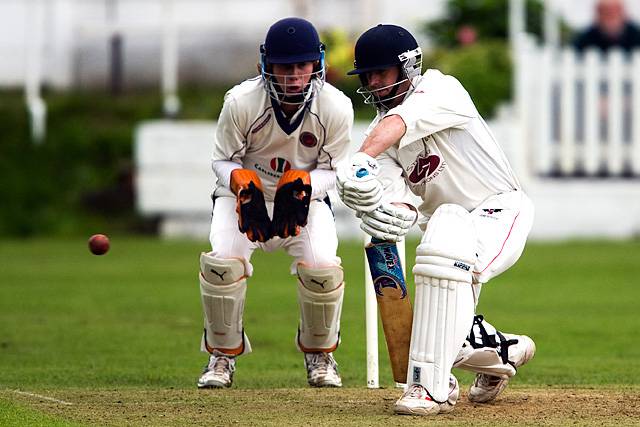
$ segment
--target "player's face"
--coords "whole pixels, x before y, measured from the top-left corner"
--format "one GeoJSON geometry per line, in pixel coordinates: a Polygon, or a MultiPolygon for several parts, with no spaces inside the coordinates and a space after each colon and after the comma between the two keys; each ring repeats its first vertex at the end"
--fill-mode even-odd
{"type": "Polygon", "coordinates": [[[376,97],[383,98],[390,94],[393,89],[392,85],[398,81],[399,71],[398,67],[393,67],[386,69],[373,71],[366,73],[367,83],[367,89],[375,93],[376,97]]]}
{"type": "Polygon", "coordinates": [[[310,61],[291,64],[273,64],[273,68],[272,70],[278,85],[280,86],[285,96],[292,95],[298,95],[302,93],[304,89],[311,79],[314,67],[314,63],[310,61]]]}

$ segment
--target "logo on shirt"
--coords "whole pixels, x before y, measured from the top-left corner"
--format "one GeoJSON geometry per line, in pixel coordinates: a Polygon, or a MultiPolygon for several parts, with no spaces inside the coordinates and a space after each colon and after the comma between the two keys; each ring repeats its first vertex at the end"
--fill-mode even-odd
{"type": "Polygon", "coordinates": [[[440,165],[441,161],[439,156],[432,154],[427,155],[421,155],[417,157],[416,162],[412,166],[413,169],[409,172],[408,178],[411,183],[415,184],[419,184],[426,178],[430,176],[435,173],[440,165]]]}
{"type": "Polygon", "coordinates": [[[254,134],[261,130],[269,121],[271,119],[271,115],[269,113],[263,121],[254,128],[251,131],[252,134],[254,134]]]}
{"type": "Polygon", "coordinates": [[[283,173],[291,169],[291,165],[289,161],[283,158],[277,157],[270,159],[270,166],[272,170],[279,173],[283,173]]]}
{"type": "Polygon", "coordinates": [[[490,215],[492,215],[494,213],[498,213],[502,211],[502,209],[483,209],[484,212],[490,215]]]}
{"type": "Polygon", "coordinates": [[[311,148],[316,146],[318,142],[318,140],[316,136],[310,132],[302,132],[299,138],[299,141],[303,146],[311,148]]]}

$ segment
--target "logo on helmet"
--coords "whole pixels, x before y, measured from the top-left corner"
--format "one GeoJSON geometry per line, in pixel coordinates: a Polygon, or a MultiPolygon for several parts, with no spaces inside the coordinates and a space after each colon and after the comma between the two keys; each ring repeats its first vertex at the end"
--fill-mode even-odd
{"type": "Polygon", "coordinates": [[[316,136],[310,132],[302,132],[299,138],[299,141],[303,146],[311,148],[316,146],[318,142],[318,140],[316,136]]]}
{"type": "Polygon", "coordinates": [[[289,161],[283,158],[277,157],[276,158],[272,158],[270,161],[270,166],[272,170],[276,172],[283,173],[291,169],[291,165],[289,161]]]}

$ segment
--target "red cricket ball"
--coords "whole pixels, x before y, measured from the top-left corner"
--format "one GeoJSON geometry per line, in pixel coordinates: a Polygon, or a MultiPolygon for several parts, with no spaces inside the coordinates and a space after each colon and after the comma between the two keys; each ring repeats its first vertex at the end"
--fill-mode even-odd
{"type": "Polygon", "coordinates": [[[110,245],[109,239],[106,235],[100,234],[92,235],[88,241],[88,245],[91,252],[95,255],[102,255],[106,253],[109,249],[110,245]]]}

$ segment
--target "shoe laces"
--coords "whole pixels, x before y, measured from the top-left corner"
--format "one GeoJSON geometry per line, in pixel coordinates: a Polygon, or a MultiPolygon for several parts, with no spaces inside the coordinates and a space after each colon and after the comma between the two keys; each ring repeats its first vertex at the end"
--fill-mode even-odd
{"type": "Polygon", "coordinates": [[[217,375],[223,375],[229,373],[233,373],[235,370],[235,363],[232,363],[232,358],[225,356],[211,356],[210,360],[206,369],[206,371],[213,371],[217,375]]]}
{"type": "Polygon", "coordinates": [[[426,391],[426,390],[423,386],[416,384],[414,384],[410,386],[410,387],[407,391],[406,397],[420,399],[432,400],[431,398],[426,391]]]}
{"type": "Polygon", "coordinates": [[[501,378],[499,377],[494,376],[486,374],[479,374],[478,381],[478,386],[488,388],[492,388],[496,386],[501,380],[501,378]]]}
{"type": "Polygon", "coordinates": [[[305,360],[307,364],[307,368],[310,370],[319,370],[325,372],[331,367],[335,369],[337,364],[331,354],[331,353],[318,352],[316,353],[305,353],[305,360]]]}

